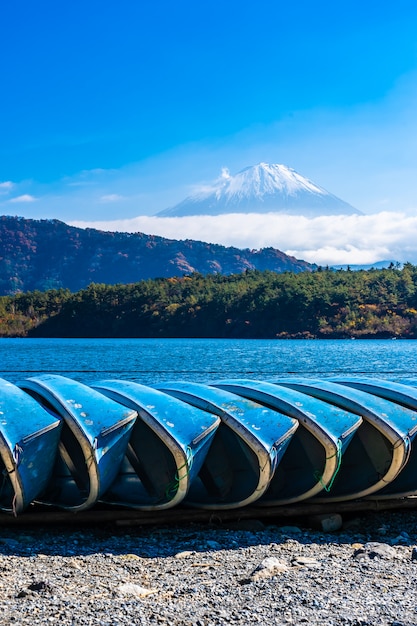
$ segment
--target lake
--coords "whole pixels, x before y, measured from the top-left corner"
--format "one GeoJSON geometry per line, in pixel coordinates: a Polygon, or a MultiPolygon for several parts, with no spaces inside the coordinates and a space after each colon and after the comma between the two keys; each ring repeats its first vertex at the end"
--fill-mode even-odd
{"type": "Polygon", "coordinates": [[[0,338],[0,376],[12,382],[40,373],[57,373],[87,383],[104,378],[113,378],[131,380],[150,385],[169,380],[191,380],[199,382],[207,382],[226,377],[249,377],[257,379],[268,379],[278,375],[289,376],[326,377],[345,374],[376,376],[400,381],[410,377],[417,377],[417,342],[412,340],[269,340],[179,339],[16,339],[0,338]]]}

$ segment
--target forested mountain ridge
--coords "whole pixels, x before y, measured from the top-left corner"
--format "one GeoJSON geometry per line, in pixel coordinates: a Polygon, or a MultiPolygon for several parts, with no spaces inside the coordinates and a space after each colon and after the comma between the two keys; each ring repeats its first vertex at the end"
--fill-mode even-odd
{"type": "Polygon", "coordinates": [[[0,215],[0,295],[37,290],[41,291],[64,288],[74,292],[87,287],[90,283],[127,284],[150,278],[180,276],[197,272],[203,274],[219,273],[229,275],[254,269],[278,272],[289,271],[293,272],[310,271],[315,267],[308,263],[291,257],[276,249],[268,248],[257,251],[246,250],[189,240],[178,241],[139,233],[106,232],[93,229],[83,229],[70,226],[58,220],[36,220],[0,215]]]}
{"type": "Polygon", "coordinates": [[[87,288],[76,293],[65,290],[50,290],[0,297],[0,336],[65,337],[208,337],[233,338],[417,338],[417,267],[406,263],[401,270],[393,265],[390,269],[350,271],[317,270],[313,272],[283,273],[252,271],[229,276],[196,274],[179,278],[153,279],[127,285],[92,284],[87,288]]]}

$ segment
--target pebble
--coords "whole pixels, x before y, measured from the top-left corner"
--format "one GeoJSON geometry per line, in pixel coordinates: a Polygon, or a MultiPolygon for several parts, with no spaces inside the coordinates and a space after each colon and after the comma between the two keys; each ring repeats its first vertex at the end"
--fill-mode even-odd
{"type": "Polygon", "coordinates": [[[299,527],[295,526],[282,526],[277,528],[282,534],[292,535],[290,534],[302,534],[302,530],[299,527]]]}
{"type": "Polygon", "coordinates": [[[297,520],[297,526],[259,523],[252,519],[249,525],[195,525],[129,528],[129,534],[112,526],[96,528],[26,529],[2,528],[0,543],[0,626],[52,624],[67,626],[135,626],[164,624],[176,626],[272,625],[387,626],[411,626],[417,624],[417,604],[415,597],[417,578],[417,526],[415,512],[376,512],[344,521],[341,529],[331,532],[309,526],[307,520],[297,520]]]}
{"type": "Polygon", "coordinates": [[[275,557],[267,557],[258,565],[252,573],[249,579],[250,580],[254,581],[266,578],[269,578],[278,574],[279,573],[284,572],[288,570],[288,566],[284,563],[275,557]]]}
{"type": "Polygon", "coordinates": [[[178,559],[186,558],[191,556],[195,553],[192,551],[182,551],[177,553],[173,556],[178,559]]]}
{"type": "Polygon", "coordinates": [[[148,589],[139,585],[131,583],[126,583],[119,586],[117,590],[119,594],[124,595],[130,595],[142,598],[152,594],[157,593],[157,589],[148,589]]]}
{"type": "Polygon", "coordinates": [[[354,556],[356,558],[368,557],[371,559],[377,558],[390,559],[394,559],[397,554],[394,548],[389,545],[383,543],[375,542],[368,542],[362,547],[361,547],[355,551],[354,556]]]}
{"type": "Polygon", "coordinates": [[[330,532],[338,530],[342,528],[343,522],[341,514],[325,514],[323,515],[316,515],[309,518],[309,523],[312,527],[325,532],[330,532]]]}
{"type": "Polygon", "coordinates": [[[321,567],[321,563],[318,561],[313,557],[304,557],[300,556],[302,557],[296,557],[292,562],[293,565],[310,567],[313,568],[317,567],[321,567]]]}

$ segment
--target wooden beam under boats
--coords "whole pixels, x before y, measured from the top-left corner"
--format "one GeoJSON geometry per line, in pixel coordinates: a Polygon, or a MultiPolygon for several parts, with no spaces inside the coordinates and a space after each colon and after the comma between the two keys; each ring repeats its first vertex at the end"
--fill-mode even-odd
{"type": "Polygon", "coordinates": [[[150,512],[134,510],[94,509],[78,512],[56,511],[46,510],[35,506],[33,512],[28,511],[17,517],[6,514],[0,514],[0,526],[7,526],[32,527],[70,525],[74,526],[95,525],[102,527],[104,523],[120,527],[175,525],[189,523],[204,523],[220,525],[224,523],[252,519],[276,521],[291,518],[301,518],[319,515],[324,515],[409,510],[417,510],[417,496],[388,500],[362,500],[334,503],[306,503],[289,506],[263,507],[255,507],[251,506],[233,510],[207,510],[179,508],[166,511],[150,512]]]}

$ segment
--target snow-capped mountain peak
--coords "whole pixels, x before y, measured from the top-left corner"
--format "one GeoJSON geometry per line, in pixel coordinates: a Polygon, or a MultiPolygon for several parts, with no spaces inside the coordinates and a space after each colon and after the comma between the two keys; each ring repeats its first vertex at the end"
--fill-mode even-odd
{"type": "Polygon", "coordinates": [[[235,176],[230,176],[224,179],[224,183],[221,190],[229,196],[237,194],[243,197],[253,195],[261,198],[266,195],[278,193],[296,194],[301,188],[316,193],[326,193],[325,191],[287,166],[278,164],[273,164],[261,163],[254,166],[245,168],[235,176]]]}
{"type": "Polygon", "coordinates": [[[225,168],[217,180],[194,193],[178,204],[157,214],[161,217],[195,215],[217,215],[227,213],[261,213],[274,212],[305,215],[342,214],[360,213],[350,205],[285,165],[261,163],[254,166],[248,167],[233,175],[225,168]]]}

